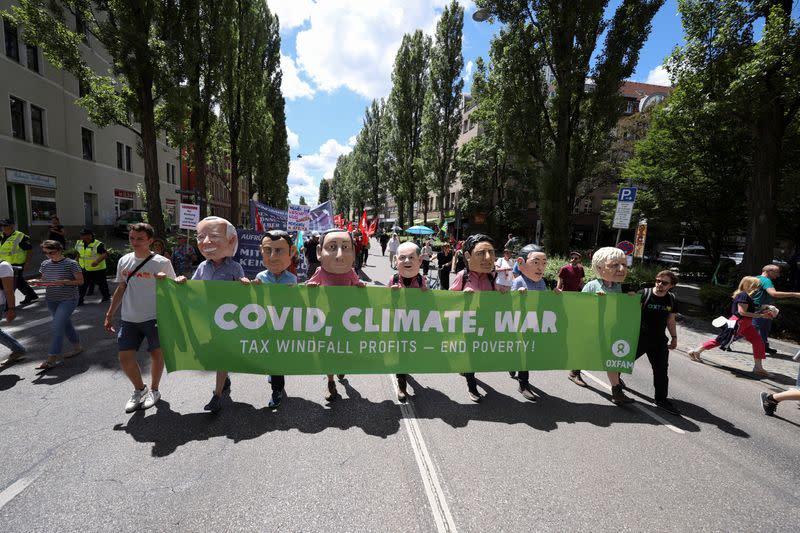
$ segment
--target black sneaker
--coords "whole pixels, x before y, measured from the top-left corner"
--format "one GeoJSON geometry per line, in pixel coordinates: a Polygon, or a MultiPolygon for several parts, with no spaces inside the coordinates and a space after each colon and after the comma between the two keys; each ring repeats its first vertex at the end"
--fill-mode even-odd
{"type": "Polygon", "coordinates": [[[211,400],[204,406],[204,410],[214,413],[218,412],[222,406],[221,396],[213,394],[211,400]]]}
{"type": "Polygon", "coordinates": [[[669,400],[666,399],[662,400],[656,400],[655,405],[665,411],[673,415],[680,415],[680,412],[669,400]]]}
{"type": "Polygon", "coordinates": [[[38,295],[33,297],[27,297],[23,299],[23,300],[19,302],[19,305],[27,305],[39,299],[38,295]]]}
{"type": "Polygon", "coordinates": [[[279,391],[273,391],[271,395],[271,399],[269,400],[268,407],[271,409],[275,409],[281,404],[283,396],[283,391],[281,390],[279,391]]]}
{"type": "Polygon", "coordinates": [[[623,390],[627,389],[627,387],[625,383],[621,377],[619,379],[619,384],[622,388],[623,390]]]}
{"type": "Polygon", "coordinates": [[[231,387],[231,381],[229,377],[226,377],[222,392],[224,393],[222,394],[229,393],[230,393],[231,387]]]}
{"type": "Polygon", "coordinates": [[[772,416],[774,415],[778,405],[778,403],[773,399],[771,394],[767,392],[761,392],[760,395],[761,405],[764,412],[767,416],[772,416]]]}
{"type": "Polygon", "coordinates": [[[611,401],[617,405],[621,405],[635,402],[634,400],[624,394],[623,389],[620,385],[612,386],[612,394],[611,401]]]}
{"type": "Polygon", "coordinates": [[[529,401],[534,402],[538,399],[536,395],[530,388],[529,383],[520,383],[519,387],[519,391],[525,399],[529,401]]]}
{"type": "Polygon", "coordinates": [[[767,354],[774,355],[778,353],[778,350],[770,347],[765,347],[765,351],[767,354]]]}
{"type": "Polygon", "coordinates": [[[509,376],[513,379],[518,379],[515,371],[509,371],[509,376]]]}
{"type": "Polygon", "coordinates": [[[333,381],[327,381],[327,391],[324,398],[326,402],[333,402],[338,395],[335,382],[333,381]]]}
{"type": "Polygon", "coordinates": [[[468,393],[470,398],[473,402],[478,403],[482,400],[482,396],[476,387],[473,387],[468,389],[468,393]]]}

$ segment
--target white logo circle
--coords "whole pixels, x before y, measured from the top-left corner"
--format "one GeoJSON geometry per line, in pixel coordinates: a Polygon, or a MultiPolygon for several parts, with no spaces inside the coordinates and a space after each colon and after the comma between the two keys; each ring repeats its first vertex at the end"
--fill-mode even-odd
{"type": "Polygon", "coordinates": [[[612,352],[614,356],[621,358],[627,356],[630,352],[630,344],[626,341],[621,339],[616,341],[612,345],[612,352]]]}

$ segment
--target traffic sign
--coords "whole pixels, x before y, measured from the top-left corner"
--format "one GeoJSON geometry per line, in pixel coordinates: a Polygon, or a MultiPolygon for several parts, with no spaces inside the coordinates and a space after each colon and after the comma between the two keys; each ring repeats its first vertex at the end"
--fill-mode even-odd
{"type": "Polygon", "coordinates": [[[619,189],[617,204],[613,223],[612,227],[616,229],[628,229],[632,215],[637,189],[636,187],[624,187],[619,189]]]}
{"type": "Polygon", "coordinates": [[[636,187],[624,187],[620,189],[618,195],[618,202],[629,202],[633,203],[636,197],[637,189],[636,187]]]}
{"type": "Polygon", "coordinates": [[[634,245],[632,242],[628,241],[622,241],[618,243],[617,244],[616,248],[620,249],[625,252],[625,255],[629,255],[628,256],[632,254],[634,250],[634,245]]]}

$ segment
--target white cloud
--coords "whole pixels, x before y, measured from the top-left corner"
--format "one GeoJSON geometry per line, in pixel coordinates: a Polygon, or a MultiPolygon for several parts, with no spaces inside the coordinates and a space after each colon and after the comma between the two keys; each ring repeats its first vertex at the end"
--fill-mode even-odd
{"type": "Polygon", "coordinates": [[[474,67],[474,63],[470,60],[467,64],[465,68],[465,73],[463,78],[465,82],[465,83],[470,84],[472,80],[472,76],[474,67]]]}
{"type": "Polygon", "coordinates": [[[267,0],[268,6],[272,12],[278,15],[281,31],[285,31],[303,25],[308,19],[315,2],[311,0],[267,0]]]}
{"type": "Polygon", "coordinates": [[[353,147],[354,147],[357,141],[358,136],[359,135],[355,134],[348,138],[348,146],[353,147]]]}
{"type": "Polygon", "coordinates": [[[644,83],[664,86],[669,86],[671,85],[668,73],[662,64],[650,71],[644,83]]]}
{"type": "Polygon", "coordinates": [[[352,152],[352,147],[341,144],[333,139],[329,139],[321,146],[316,154],[305,155],[300,159],[293,159],[290,163],[290,169],[288,177],[289,198],[292,203],[297,203],[300,196],[304,196],[308,204],[314,205],[318,197],[319,184],[321,179],[330,179],[333,175],[338,156],[352,152]]]}
{"type": "Polygon", "coordinates": [[[369,99],[387,95],[391,86],[391,73],[396,53],[404,34],[421,28],[428,33],[432,32],[443,7],[447,4],[447,0],[355,0],[345,2],[319,1],[310,6],[308,18],[308,27],[299,31],[296,38],[297,66],[312,80],[318,89],[330,92],[343,86],[369,99]]]}
{"type": "Polygon", "coordinates": [[[287,129],[287,141],[290,148],[296,150],[300,148],[299,135],[294,132],[287,126],[286,131],[287,129]]]}
{"type": "Polygon", "coordinates": [[[281,54],[282,86],[282,92],[285,98],[292,99],[306,97],[312,97],[315,91],[307,82],[301,79],[296,65],[294,61],[291,57],[281,54]]]}

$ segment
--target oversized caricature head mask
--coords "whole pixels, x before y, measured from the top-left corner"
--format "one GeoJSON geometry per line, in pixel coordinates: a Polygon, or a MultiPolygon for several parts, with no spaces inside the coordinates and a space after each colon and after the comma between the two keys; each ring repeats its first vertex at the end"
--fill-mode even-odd
{"type": "Polygon", "coordinates": [[[404,278],[415,278],[419,272],[422,262],[419,247],[412,242],[405,242],[398,247],[397,254],[397,268],[400,275],[404,278]]]}
{"type": "Polygon", "coordinates": [[[344,274],[349,272],[353,267],[355,256],[355,250],[354,241],[352,237],[348,232],[339,230],[334,230],[323,233],[320,243],[317,248],[317,251],[321,267],[327,272],[335,274],[344,274]]]}
{"type": "Polygon", "coordinates": [[[628,270],[627,259],[623,251],[614,247],[604,247],[596,250],[592,257],[592,266],[598,277],[609,283],[614,282],[621,283],[625,280],[628,270]]]}
{"type": "Polygon", "coordinates": [[[546,255],[540,246],[534,244],[530,244],[523,247],[518,253],[517,264],[519,269],[525,277],[533,281],[537,281],[541,280],[545,272],[547,261],[546,255]]]}
{"type": "Polygon", "coordinates": [[[286,271],[290,265],[294,256],[297,254],[297,249],[288,233],[281,230],[267,231],[261,242],[262,261],[263,265],[274,275],[279,275],[286,271]]]}
{"type": "Polygon", "coordinates": [[[223,218],[214,216],[209,216],[200,221],[197,226],[197,237],[198,247],[202,255],[207,259],[217,263],[221,262],[228,257],[233,257],[236,253],[238,246],[238,237],[235,227],[227,220],[223,218]]]}
{"type": "Polygon", "coordinates": [[[482,234],[476,234],[467,238],[463,245],[464,257],[470,271],[481,273],[489,273],[493,271],[495,264],[496,258],[494,241],[489,236],[482,234]]]}

